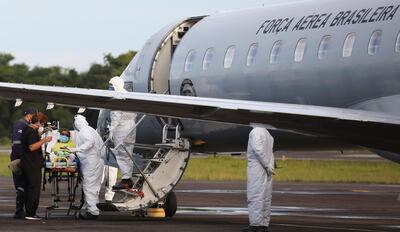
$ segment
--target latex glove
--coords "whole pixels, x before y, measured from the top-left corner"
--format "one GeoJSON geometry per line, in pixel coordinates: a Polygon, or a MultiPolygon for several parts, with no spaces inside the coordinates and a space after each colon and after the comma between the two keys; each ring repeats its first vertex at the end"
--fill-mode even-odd
{"type": "Polygon", "coordinates": [[[268,176],[270,176],[275,175],[274,168],[268,167],[267,166],[266,171],[268,176]]]}
{"type": "Polygon", "coordinates": [[[108,137],[110,141],[113,141],[113,132],[110,131],[109,136],[108,137]]]}
{"type": "Polygon", "coordinates": [[[67,150],[72,153],[75,153],[79,151],[78,148],[72,148],[68,147],[67,150]]]}
{"type": "Polygon", "coordinates": [[[48,142],[52,141],[52,136],[48,136],[43,139],[44,142],[48,142]]]}

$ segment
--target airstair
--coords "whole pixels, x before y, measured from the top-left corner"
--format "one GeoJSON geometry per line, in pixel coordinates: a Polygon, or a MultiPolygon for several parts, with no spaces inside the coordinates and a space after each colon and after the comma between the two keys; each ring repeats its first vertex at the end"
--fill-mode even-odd
{"type": "MultiPolygon", "coordinates": [[[[135,149],[147,150],[152,156],[141,159],[140,163],[133,156],[132,151],[128,151],[121,143],[116,146],[122,146],[130,156],[134,165],[135,172],[132,177],[134,185],[132,189],[120,191],[123,195],[122,199],[112,203],[102,203],[98,204],[99,209],[103,211],[132,211],[154,207],[165,207],[170,204],[168,196],[173,193],[172,191],[184,173],[189,160],[190,152],[190,144],[187,139],[181,138],[180,134],[181,126],[178,124],[174,125],[170,124],[170,119],[166,124],[163,120],[163,130],[161,143],[157,144],[135,144],[135,149]]],[[[166,209],[167,216],[174,216],[175,210],[173,208],[170,214],[166,209]]],[[[145,114],[137,123],[137,125],[145,118],[145,114]]],[[[174,194],[172,200],[176,201],[174,194]]],[[[176,204],[176,202],[171,204],[176,204]]]]}

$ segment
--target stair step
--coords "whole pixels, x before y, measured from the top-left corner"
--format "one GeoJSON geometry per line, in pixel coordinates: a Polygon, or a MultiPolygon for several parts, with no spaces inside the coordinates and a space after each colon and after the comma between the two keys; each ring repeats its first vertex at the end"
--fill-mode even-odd
{"type": "Polygon", "coordinates": [[[110,203],[98,203],[97,205],[96,203],[97,209],[98,207],[100,211],[114,212],[119,211],[117,207],[114,204],[110,203]]]}

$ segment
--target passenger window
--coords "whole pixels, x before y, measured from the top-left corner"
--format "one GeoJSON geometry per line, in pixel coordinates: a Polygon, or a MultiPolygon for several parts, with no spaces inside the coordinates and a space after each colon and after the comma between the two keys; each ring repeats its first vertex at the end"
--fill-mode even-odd
{"type": "Polygon", "coordinates": [[[270,64],[274,64],[278,62],[280,55],[282,43],[282,41],[276,41],[273,45],[273,46],[270,53],[270,64]]]}
{"type": "Polygon", "coordinates": [[[252,66],[250,65],[254,64],[256,55],[257,53],[258,48],[258,44],[257,43],[253,43],[249,48],[247,56],[246,63],[247,66],[252,66]]]}
{"type": "Polygon", "coordinates": [[[212,61],[214,53],[214,48],[208,48],[205,53],[203,60],[203,69],[204,71],[208,70],[212,61]]]}
{"type": "Polygon", "coordinates": [[[323,60],[327,58],[329,49],[330,47],[331,36],[327,35],[328,36],[324,36],[321,41],[320,44],[318,51],[318,58],[319,60],[323,60]]]}
{"type": "Polygon", "coordinates": [[[378,52],[379,48],[381,42],[382,32],[381,30],[377,30],[372,33],[369,43],[368,50],[368,54],[370,55],[374,55],[378,52]]]}
{"type": "Polygon", "coordinates": [[[400,51],[400,32],[399,32],[396,40],[395,50],[398,54],[400,51]]]}
{"type": "Polygon", "coordinates": [[[302,61],[306,50],[307,42],[306,38],[303,38],[299,40],[296,46],[296,47],[294,55],[294,61],[296,62],[300,62],[302,61]]]}
{"type": "Polygon", "coordinates": [[[235,46],[233,45],[229,47],[228,48],[225,55],[224,62],[224,68],[226,69],[231,68],[235,54],[235,46]]]}
{"type": "Polygon", "coordinates": [[[186,58],[185,62],[184,71],[187,72],[191,71],[193,68],[193,63],[195,58],[196,52],[195,54],[195,50],[190,50],[186,58]]]}
{"type": "Polygon", "coordinates": [[[351,33],[349,34],[348,34],[345,40],[343,47],[343,57],[350,57],[352,54],[352,52],[356,37],[356,35],[355,33],[351,33]]]}

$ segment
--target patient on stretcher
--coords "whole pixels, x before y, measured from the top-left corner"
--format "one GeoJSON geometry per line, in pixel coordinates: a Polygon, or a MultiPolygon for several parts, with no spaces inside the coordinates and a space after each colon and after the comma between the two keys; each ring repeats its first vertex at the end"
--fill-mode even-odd
{"type": "Polygon", "coordinates": [[[53,165],[57,163],[58,164],[66,163],[65,164],[66,166],[71,165],[75,165],[77,160],[76,159],[76,155],[72,153],[67,149],[77,147],[71,139],[70,132],[68,129],[63,128],[61,129],[60,130],[60,135],[56,143],[52,146],[51,151],[49,157],[50,161],[53,165]]]}

